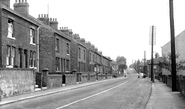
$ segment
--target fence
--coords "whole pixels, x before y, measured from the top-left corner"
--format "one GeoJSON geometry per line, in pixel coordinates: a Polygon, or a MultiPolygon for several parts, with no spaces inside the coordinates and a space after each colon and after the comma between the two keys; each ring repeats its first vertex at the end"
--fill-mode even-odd
{"type": "MultiPolygon", "coordinates": [[[[181,75],[177,75],[176,84],[176,89],[181,92],[182,95],[185,96],[185,76],[181,75]]],[[[160,80],[164,83],[165,83],[170,87],[172,87],[172,77],[169,75],[163,75],[158,79],[160,80]]]]}

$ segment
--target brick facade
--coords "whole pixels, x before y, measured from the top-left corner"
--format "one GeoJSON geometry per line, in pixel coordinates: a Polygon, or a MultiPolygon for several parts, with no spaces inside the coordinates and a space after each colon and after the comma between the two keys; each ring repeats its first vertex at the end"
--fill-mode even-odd
{"type": "MultiPolygon", "coordinates": [[[[56,25],[54,26],[54,23],[52,23],[52,28],[50,25],[50,21],[48,25],[47,23],[47,19],[50,20],[45,16],[45,14],[43,18],[38,18],[43,22],[39,22],[41,27],[39,33],[40,33],[39,38],[40,45],[39,50],[40,51],[39,55],[40,71],[45,68],[48,68],[50,72],[70,72],[71,70],[71,57],[70,59],[71,51],[71,41],[70,37],[67,36],[63,33],[57,30],[57,23],[55,23],[56,25]]],[[[54,22],[53,20],[51,21],[54,22]]]]}
{"type": "Polygon", "coordinates": [[[2,67],[7,67],[9,63],[8,61],[7,63],[7,56],[11,61],[9,62],[12,64],[11,67],[25,68],[36,67],[36,45],[37,31],[38,25],[24,16],[14,11],[7,7],[3,6],[1,6],[1,48],[1,54],[2,52],[1,59],[2,59],[0,65],[2,67]],[[10,20],[13,26],[11,27],[13,28],[11,32],[12,34],[12,38],[10,37],[8,37],[8,33],[10,33],[10,31],[8,31],[8,25],[10,22],[10,20]],[[34,34],[34,38],[35,43],[30,43],[30,29],[32,29],[34,34]],[[33,61],[32,58],[30,61],[30,57],[32,57],[32,52],[34,57],[33,61]],[[12,49],[14,49],[14,53],[16,53],[12,55],[12,49]],[[9,49],[10,47],[11,55],[10,53],[8,54],[9,49]],[[15,57],[13,58],[11,59],[11,57],[15,57]],[[8,56],[9,54],[11,56],[8,56]],[[30,64],[33,63],[32,65],[30,64]]]}

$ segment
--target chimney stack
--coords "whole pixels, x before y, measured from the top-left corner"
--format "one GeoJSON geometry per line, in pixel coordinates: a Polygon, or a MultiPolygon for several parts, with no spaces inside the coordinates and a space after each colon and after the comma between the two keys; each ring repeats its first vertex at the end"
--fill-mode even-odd
{"type": "Polygon", "coordinates": [[[74,34],[72,35],[73,39],[74,39],[79,42],[80,40],[79,34],[74,34]]]}
{"type": "Polygon", "coordinates": [[[1,0],[2,4],[10,8],[10,0],[1,0]]]}
{"type": "Polygon", "coordinates": [[[57,18],[50,18],[49,22],[51,27],[56,30],[58,30],[58,23],[57,18]]]}
{"type": "Polygon", "coordinates": [[[91,44],[88,40],[88,42],[86,42],[86,46],[89,48],[91,48],[91,44]]]}
{"type": "Polygon", "coordinates": [[[38,18],[36,19],[38,19],[44,23],[44,24],[49,25],[49,18],[48,14],[39,14],[38,18]]]}
{"type": "Polygon", "coordinates": [[[60,31],[67,35],[67,36],[72,37],[73,34],[72,29],[68,29],[68,27],[60,27],[60,31]]]}
{"type": "Polygon", "coordinates": [[[16,0],[16,2],[14,4],[14,9],[15,11],[20,13],[25,16],[29,15],[29,3],[28,5],[27,0],[16,0]]]}
{"type": "Polygon", "coordinates": [[[80,41],[81,44],[85,45],[85,39],[83,38],[81,38],[80,41]]]}

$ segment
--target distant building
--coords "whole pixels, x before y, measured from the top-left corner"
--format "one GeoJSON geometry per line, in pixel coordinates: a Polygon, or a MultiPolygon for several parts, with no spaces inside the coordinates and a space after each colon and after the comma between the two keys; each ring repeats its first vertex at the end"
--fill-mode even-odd
{"type": "MultiPolygon", "coordinates": [[[[185,46],[185,42],[184,44],[185,40],[185,30],[183,31],[175,37],[175,42],[176,54],[179,54],[179,59],[178,57],[177,61],[184,60],[185,60],[185,48],[184,50],[185,46]]],[[[162,49],[162,55],[168,55],[166,54],[171,53],[171,42],[170,41],[161,47],[162,49]]]]}

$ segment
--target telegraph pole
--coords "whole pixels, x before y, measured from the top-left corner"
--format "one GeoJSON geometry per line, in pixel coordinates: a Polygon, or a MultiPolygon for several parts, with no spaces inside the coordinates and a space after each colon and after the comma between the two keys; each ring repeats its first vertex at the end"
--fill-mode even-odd
{"type": "Polygon", "coordinates": [[[173,0],[169,0],[169,4],[170,18],[170,24],[171,38],[171,64],[172,62],[171,66],[172,70],[171,69],[172,81],[172,91],[177,91],[176,86],[176,63],[175,48],[175,37],[174,22],[173,7],[173,0]]]}
{"type": "Polygon", "coordinates": [[[146,74],[146,51],[144,51],[144,69],[143,67],[144,71],[145,76],[146,74]]]}
{"type": "Polygon", "coordinates": [[[154,33],[154,26],[152,26],[152,30],[151,43],[151,81],[154,82],[153,68],[153,39],[154,35],[153,37],[154,33]]]}

